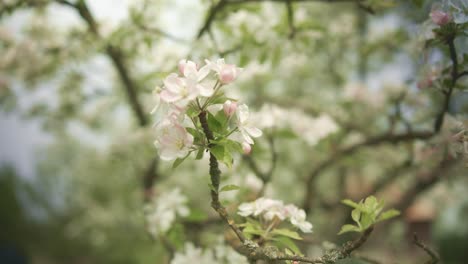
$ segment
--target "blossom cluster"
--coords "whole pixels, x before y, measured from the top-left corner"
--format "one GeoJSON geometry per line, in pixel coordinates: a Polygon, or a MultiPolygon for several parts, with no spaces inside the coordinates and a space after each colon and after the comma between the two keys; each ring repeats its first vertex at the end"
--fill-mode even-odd
{"type": "Polygon", "coordinates": [[[186,243],[183,252],[177,252],[171,262],[171,264],[201,263],[206,264],[229,264],[234,263],[243,264],[247,264],[248,262],[246,258],[235,251],[230,247],[228,247],[221,243],[212,250],[212,249],[203,250],[197,247],[190,243],[186,243]]]}
{"type": "Polygon", "coordinates": [[[185,197],[177,187],[170,192],[164,193],[155,198],[153,202],[145,207],[145,214],[147,222],[147,226],[148,230],[153,236],[157,236],[168,231],[176,219],[177,216],[181,217],[185,217],[189,215],[190,211],[186,204],[188,200],[186,196],[185,197]]]}
{"type": "Polygon", "coordinates": [[[298,109],[285,109],[273,104],[265,104],[260,110],[253,115],[253,119],[258,127],[265,129],[269,128],[288,129],[292,130],[297,136],[305,140],[311,146],[316,145],[321,140],[325,138],[329,135],[337,132],[339,128],[336,122],[328,115],[324,113],[316,117],[312,117],[298,109]]]}
{"type": "Polygon", "coordinates": [[[303,232],[307,233],[312,232],[312,224],[306,220],[306,214],[304,210],[299,208],[292,204],[285,205],[283,201],[277,200],[262,197],[252,202],[240,204],[238,214],[244,217],[252,216],[253,217],[257,217],[261,216],[264,220],[271,221],[276,218],[282,221],[289,220],[292,225],[298,228],[303,232]]]}
{"type": "Polygon", "coordinates": [[[214,62],[205,59],[205,66],[199,67],[194,61],[184,60],[179,62],[179,74],[171,73],[164,79],[162,88],[156,87],[154,95],[158,105],[151,111],[156,117],[155,127],[156,135],[155,145],[158,149],[162,160],[172,160],[186,157],[193,151],[207,148],[207,143],[199,132],[203,132],[203,127],[199,118],[200,113],[208,114],[208,123],[219,141],[224,138],[237,142],[244,153],[249,153],[254,142],[253,138],[261,136],[263,132],[256,128],[249,117],[250,113],[247,105],[241,104],[234,100],[226,97],[220,88],[235,81],[242,69],[232,64],[226,64],[222,58],[214,62]]]}

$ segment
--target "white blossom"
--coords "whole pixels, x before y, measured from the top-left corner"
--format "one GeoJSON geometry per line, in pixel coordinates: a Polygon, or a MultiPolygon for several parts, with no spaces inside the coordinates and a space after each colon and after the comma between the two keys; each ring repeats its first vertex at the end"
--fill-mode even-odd
{"type": "Polygon", "coordinates": [[[256,217],[260,216],[267,221],[271,221],[276,218],[282,221],[289,219],[290,223],[294,226],[300,229],[302,232],[307,233],[312,232],[312,224],[306,220],[306,214],[304,210],[299,208],[292,204],[284,205],[282,201],[265,198],[262,197],[252,202],[246,203],[242,203],[238,208],[238,214],[245,217],[256,217]]]}
{"type": "Polygon", "coordinates": [[[171,191],[163,193],[157,197],[153,198],[152,203],[146,206],[145,211],[148,224],[148,228],[149,232],[155,236],[164,233],[170,229],[177,216],[184,217],[188,216],[190,212],[189,208],[186,205],[188,198],[181,193],[180,189],[176,188],[171,191]]]}

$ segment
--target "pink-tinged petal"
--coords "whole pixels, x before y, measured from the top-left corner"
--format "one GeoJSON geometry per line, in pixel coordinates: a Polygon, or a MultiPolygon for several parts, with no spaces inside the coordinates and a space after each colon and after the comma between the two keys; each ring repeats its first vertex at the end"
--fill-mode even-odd
{"type": "Polygon", "coordinates": [[[256,138],[261,136],[262,135],[262,131],[259,129],[255,127],[244,127],[244,128],[249,135],[256,138]]]}
{"type": "Polygon", "coordinates": [[[246,142],[243,142],[242,145],[242,147],[244,154],[248,155],[249,154],[250,154],[252,149],[251,145],[246,142]]]}
{"type": "Polygon", "coordinates": [[[183,59],[179,61],[178,66],[179,72],[182,76],[184,73],[184,69],[187,62],[187,60],[185,59],[183,59]]]}
{"type": "Polygon", "coordinates": [[[181,89],[181,87],[183,84],[180,78],[175,73],[171,73],[169,76],[168,75],[164,81],[164,85],[166,89],[174,93],[178,93],[181,89]]]}
{"type": "Polygon", "coordinates": [[[430,13],[431,20],[436,24],[440,26],[446,25],[447,24],[452,21],[452,18],[449,13],[444,12],[440,10],[435,10],[430,13]]]}
{"type": "Polygon", "coordinates": [[[161,100],[168,103],[172,103],[177,101],[181,99],[182,97],[178,94],[173,93],[167,90],[165,90],[161,92],[161,100]]]}
{"type": "Polygon", "coordinates": [[[237,108],[237,102],[233,102],[229,100],[227,100],[223,105],[223,109],[226,116],[231,116],[236,112],[237,108]]]}
{"type": "Polygon", "coordinates": [[[174,160],[178,157],[178,153],[179,151],[175,148],[164,148],[160,149],[160,158],[165,161],[169,161],[174,160]]]}
{"type": "Polygon", "coordinates": [[[228,84],[232,82],[237,78],[236,73],[235,66],[231,65],[226,65],[226,66],[222,68],[219,74],[219,78],[222,84],[228,84]]]}
{"type": "Polygon", "coordinates": [[[188,78],[191,78],[196,79],[198,74],[197,65],[192,61],[187,61],[187,62],[185,65],[183,75],[188,78]]]}

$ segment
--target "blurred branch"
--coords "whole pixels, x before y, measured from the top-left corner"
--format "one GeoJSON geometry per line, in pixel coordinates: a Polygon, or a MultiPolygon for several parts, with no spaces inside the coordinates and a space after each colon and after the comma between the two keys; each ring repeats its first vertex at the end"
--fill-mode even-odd
{"type": "Polygon", "coordinates": [[[420,173],[415,179],[418,179],[417,183],[413,185],[410,189],[405,192],[403,197],[394,207],[399,211],[403,212],[412,205],[415,200],[420,194],[429,189],[441,180],[453,166],[457,164],[457,160],[452,157],[448,157],[443,160],[434,168],[429,172],[420,173]]]}
{"type": "MultiPolygon", "coordinates": [[[[129,69],[126,64],[124,55],[120,48],[114,46],[109,42],[105,48],[106,53],[112,62],[121,80],[127,96],[128,101],[137,119],[140,126],[144,127],[148,124],[148,120],[145,114],[142,106],[139,101],[137,91],[140,90],[137,84],[132,80],[129,69]]],[[[98,39],[102,39],[99,33],[98,25],[95,20],[84,0],[79,0],[74,4],[66,0],[55,0],[59,3],[73,8],[78,12],[80,16],[86,23],[90,32],[98,39]]],[[[154,183],[158,177],[157,170],[157,158],[154,158],[149,164],[143,176],[143,188],[145,200],[148,200],[151,195],[151,190],[154,183]]]]}
{"type": "Polygon", "coordinates": [[[426,264],[434,264],[438,263],[439,259],[438,255],[431,249],[422,242],[418,237],[416,233],[414,233],[413,236],[413,241],[416,245],[427,253],[431,258],[432,259],[424,263],[426,264]]]}
{"type": "MultiPolygon", "coordinates": [[[[139,90],[136,83],[132,79],[121,49],[109,43],[105,48],[105,51],[111,60],[123,84],[128,100],[135,115],[141,127],[142,126],[147,126],[148,121],[141,105],[138,99],[137,91],[139,90]]],[[[85,1],[83,0],[79,0],[74,4],[65,0],[56,0],[57,2],[74,8],[86,23],[90,31],[96,38],[101,39],[99,33],[98,26],[85,1]]]]}
{"type": "Polygon", "coordinates": [[[319,175],[325,170],[339,161],[345,157],[365,147],[373,146],[385,143],[390,143],[394,144],[402,142],[410,141],[418,139],[427,139],[432,137],[434,133],[427,131],[420,132],[410,132],[402,134],[385,134],[378,136],[371,137],[364,141],[337,151],[328,158],[317,165],[310,173],[307,179],[306,184],[306,192],[305,197],[303,203],[303,207],[308,213],[312,207],[312,204],[315,192],[314,188],[315,184],[314,184],[319,175]]]}
{"type": "Polygon", "coordinates": [[[197,39],[201,38],[204,34],[210,30],[211,26],[215,19],[218,13],[222,10],[228,5],[244,4],[260,2],[266,2],[287,3],[288,13],[290,12],[289,8],[291,3],[296,2],[313,2],[336,3],[343,3],[348,2],[353,3],[357,3],[359,7],[368,12],[373,14],[373,10],[369,7],[362,4],[362,0],[221,0],[210,7],[204,22],[197,35],[197,39]]]}
{"type": "Polygon", "coordinates": [[[449,84],[448,90],[443,90],[444,96],[444,101],[443,106],[436,118],[434,125],[434,129],[435,133],[438,133],[443,125],[445,113],[448,111],[449,106],[451,97],[457,81],[460,76],[458,73],[458,61],[456,48],[454,42],[456,35],[454,34],[447,39],[447,43],[449,50],[450,57],[452,62],[451,81],[450,86],[449,84]]]}
{"type": "Polygon", "coordinates": [[[253,158],[249,155],[244,155],[243,157],[247,164],[257,177],[258,177],[262,180],[263,184],[263,186],[259,193],[259,196],[262,196],[265,190],[267,184],[271,181],[272,175],[276,166],[278,155],[276,151],[275,145],[274,138],[272,135],[268,135],[268,140],[270,148],[271,153],[270,160],[270,166],[267,171],[263,172],[262,172],[253,158]]]}
{"type": "Polygon", "coordinates": [[[176,42],[183,44],[189,44],[189,41],[179,37],[174,36],[158,28],[153,27],[149,27],[140,23],[141,22],[135,21],[135,25],[142,30],[149,33],[159,35],[176,42]]]}
{"type": "Polygon", "coordinates": [[[463,77],[464,76],[468,76],[468,71],[464,71],[460,73],[459,73],[457,77],[457,80],[463,77]]]}
{"type": "Polygon", "coordinates": [[[286,2],[287,16],[290,33],[289,31],[289,37],[290,39],[294,38],[296,31],[296,29],[294,23],[294,11],[293,9],[291,0],[287,0],[286,2]]]}

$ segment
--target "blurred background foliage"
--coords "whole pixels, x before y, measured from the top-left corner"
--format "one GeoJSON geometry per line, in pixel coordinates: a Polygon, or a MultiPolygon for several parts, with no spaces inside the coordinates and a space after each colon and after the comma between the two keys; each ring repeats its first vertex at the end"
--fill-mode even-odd
{"type": "MultiPolygon", "coordinates": [[[[272,148],[276,156],[274,168],[264,189],[266,196],[305,206],[315,231],[300,246],[309,255],[319,255],[324,248],[323,242],[341,243],[350,237],[336,237],[340,226],[348,220],[349,211],[338,202],[345,198],[360,199],[373,192],[404,212],[402,217],[378,228],[362,251],[365,255],[387,263],[422,263],[427,256],[414,248],[409,237],[415,231],[441,254],[444,263],[464,263],[468,238],[466,219],[468,211],[466,167],[460,161],[440,169],[441,153],[436,151],[460,121],[467,128],[468,108],[465,78],[460,80],[441,134],[434,137],[398,141],[384,140],[362,146],[345,153],[341,151],[376,137],[432,130],[435,117],[440,110],[443,97],[438,89],[417,89],[416,84],[432,64],[443,69],[450,66],[450,59],[443,45],[427,49],[424,45],[429,26],[428,15],[435,1],[290,1],[262,1],[222,4],[229,1],[192,1],[138,0],[114,7],[112,1],[95,1],[7,0],[0,5],[0,108],[4,115],[17,115],[29,122],[38,122],[52,141],[36,150],[37,169],[34,177],[28,178],[17,174],[15,168],[5,163],[0,172],[0,204],[1,210],[0,263],[168,263],[172,254],[190,240],[200,246],[211,247],[224,229],[209,206],[207,162],[186,162],[174,171],[171,164],[156,160],[149,112],[154,107],[151,92],[169,72],[176,70],[178,61],[184,57],[200,62],[221,57],[244,68],[244,73],[228,93],[250,105],[254,112],[269,104],[282,109],[294,109],[313,118],[325,113],[337,123],[339,131],[316,142],[276,123],[274,112],[266,110],[273,118],[275,126],[263,129],[265,136],[257,143],[250,158],[237,157],[233,169],[223,168],[225,182],[239,184],[242,190],[223,196],[232,213],[238,204],[255,198],[258,190],[248,183],[252,173],[251,159],[263,171],[270,169],[272,148]],[[190,216],[175,223],[165,237],[154,238],[147,232],[143,209],[145,201],[177,186],[189,198],[190,216]],[[108,19],[101,11],[105,8],[116,19],[108,19]],[[310,192],[305,191],[311,177],[315,177],[310,192]],[[328,161],[323,169],[316,169],[328,161]]],[[[456,44],[462,70],[467,68],[467,37],[459,37],[456,44]]]]}

